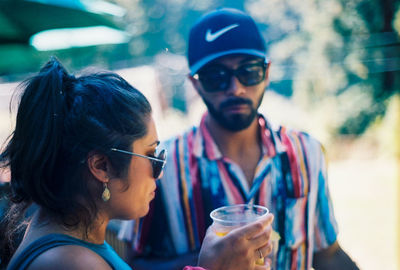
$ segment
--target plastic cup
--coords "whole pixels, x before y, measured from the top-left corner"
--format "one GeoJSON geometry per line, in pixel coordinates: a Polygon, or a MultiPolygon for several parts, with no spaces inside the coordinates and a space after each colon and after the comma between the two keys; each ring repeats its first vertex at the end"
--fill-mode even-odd
{"type": "MultiPolygon", "coordinates": [[[[216,235],[223,237],[227,234],[232,230],[255,221],[267,215],[269,211],[266,207],[257,205],[247,204],[237,204],[239,205],[226,206],[218,208],[214,210],[210,213],[210,217],[213,219],[213,223],[215,230],[216,235]]],[[[264,258],[260,258],[256,260],[256,264],[261,265],[265,265],[264,258]]]]}

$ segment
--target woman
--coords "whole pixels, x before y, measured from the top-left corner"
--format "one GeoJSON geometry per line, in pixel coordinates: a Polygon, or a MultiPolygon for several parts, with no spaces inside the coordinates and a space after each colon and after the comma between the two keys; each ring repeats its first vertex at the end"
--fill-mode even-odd
{"type": "MultiPolygon", "coordinates": [[[[162,172],[166,155],[165,151],[157,151],[158,139],[149,103],[142,94],[117,75],[112,73],[97,73],[75,78],[67,72],[54,57],[40,71],[37,75],[25,82],[18,110],[15,129],[1,155],[1,164],[10,167],[13,204],[3,222],[4,238],[1,246],[2,266],[11,258],[7,269],[131,269],[105,241],[106,228],[110,219],[137,219],[147,214],[150,201],[155,197],[156,181],[162,172]],[[20,226],[18,222],[23,217],[26,210],[33,203],[37,209],[29,220],[22,241],[14,253],[13,245],[20,226]]],[[[210,229],[199,257],[199,265],[211,269],[268,269],[268,266],[255,266],[254,261],[262,254],[267,255],[271,249],[269,239],[272,216],[233,232],[226,237],[218,239],[210,229]]]]}

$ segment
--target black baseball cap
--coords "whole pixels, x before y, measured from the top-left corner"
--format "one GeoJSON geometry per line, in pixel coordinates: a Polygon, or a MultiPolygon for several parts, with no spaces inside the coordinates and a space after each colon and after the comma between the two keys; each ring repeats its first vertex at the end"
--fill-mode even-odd
{"type": "Polygon", "coordinates": [[[188,58],[190,73],[192,75],[196,74],[204,65],[220,57],[233,54],[244,54],[266,58],[266,47],[265,42],[258,29],[253,19],[245,13],[239,10],[231,8],[222,8],[206,14],[199,19],[190,30],[188,48],[188,58]]]}

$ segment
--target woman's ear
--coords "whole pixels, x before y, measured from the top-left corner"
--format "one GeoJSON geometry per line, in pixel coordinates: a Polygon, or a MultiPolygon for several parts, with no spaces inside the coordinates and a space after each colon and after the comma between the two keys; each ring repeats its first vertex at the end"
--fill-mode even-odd
{"type": "Polygon", "coordinates": [[[96,153],[90,153],[87,160],[88,168],[92,175],[99,181],[103,183],[107,183],[108,182],[110,178],[111,168],[110,163],[108,159],[104,154],[96,153]]]}

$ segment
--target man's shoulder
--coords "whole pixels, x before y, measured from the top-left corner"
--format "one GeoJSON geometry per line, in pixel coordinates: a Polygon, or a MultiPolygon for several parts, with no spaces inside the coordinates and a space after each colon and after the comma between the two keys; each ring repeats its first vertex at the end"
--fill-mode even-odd
{"type": "Polygon", "coordinates": [[[304,140],[308,142],[320,143],[318,139],[309,133],[305,131],[298,129],[287,127],[282,125],[277,128],[273,131],[281,138],[283,136],[287,136],[290,138],[295,139],[299,139],[304,140]]]}
{"type": "Polygon", "coordinates": [[[289,143],[292,145],[296,145],[303,149],[303,152],[310,154],[310,152],[314,153],[324,151],[324,148],[321,142],[317,138],[305,131],[284,126],[280,126],[273,131],[284,145],[289,143]]]}
{"type": "Polygon", "coordinates": [[[307,132],[299,129],[284,125],[280,123],[276,123],[267,119],[264,115],[260,114],[260,115],[265,122],[266,127],[265,132],[271,132],[276,136],[281,139],[282,136],[303,137],[308,139],[317,141],[317,139],[316,139],[307,132]]]}

